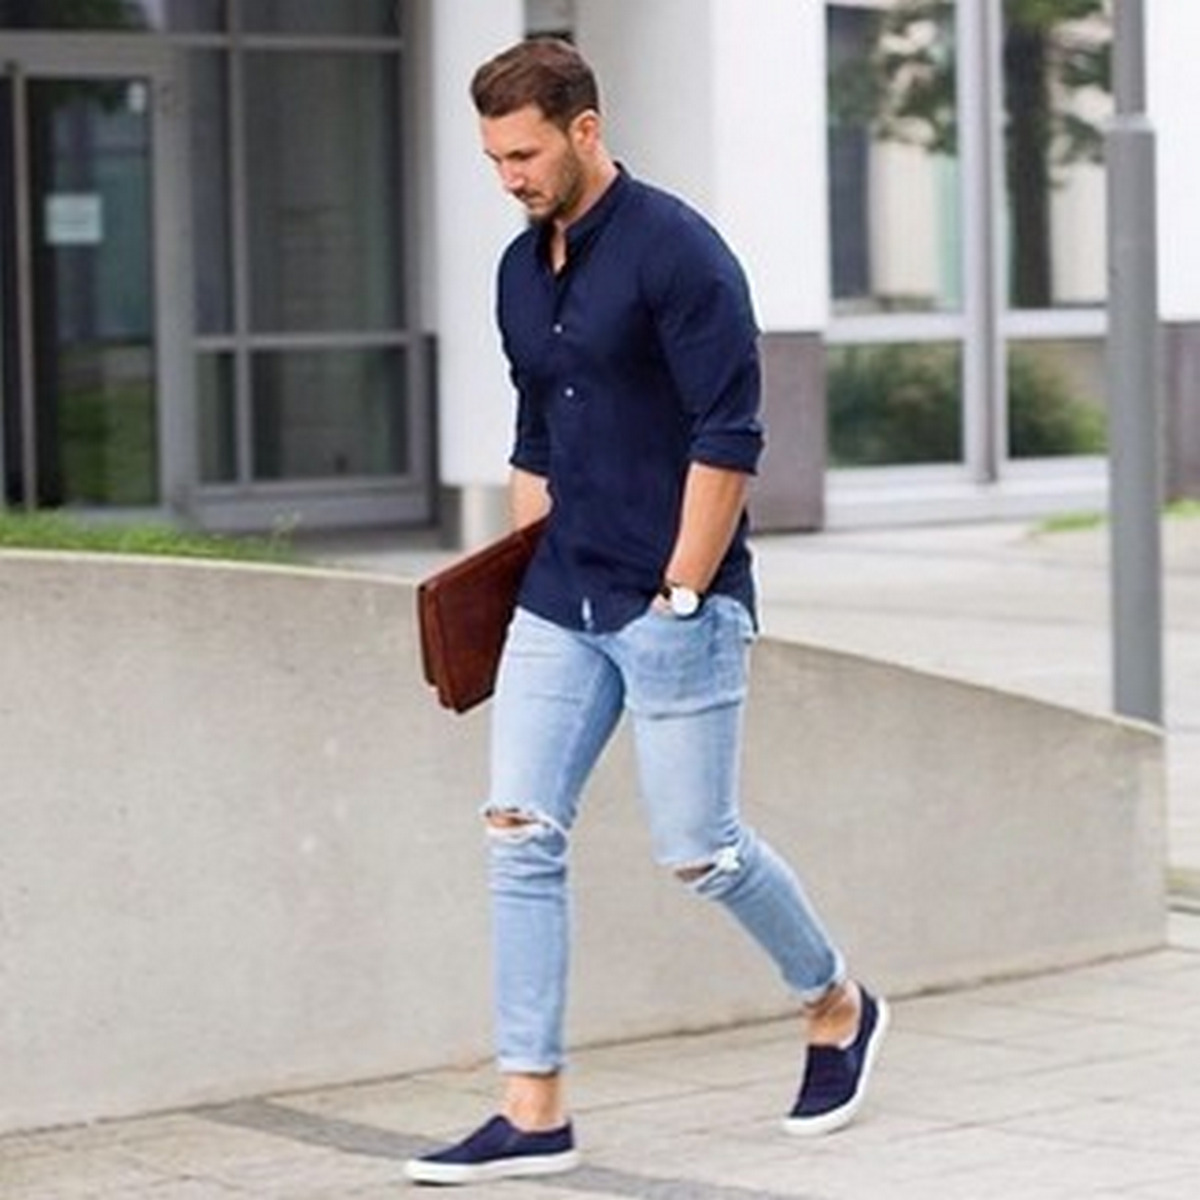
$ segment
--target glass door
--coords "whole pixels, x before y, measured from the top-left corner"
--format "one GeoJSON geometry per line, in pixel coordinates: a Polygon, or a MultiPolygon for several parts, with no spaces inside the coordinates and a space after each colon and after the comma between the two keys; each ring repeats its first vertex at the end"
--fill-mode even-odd
{"type": "Polygon", "coordinates": [[[153,68],[117,73],[113,67],[72,69],[76,64],[16,58],[8,61],[0,78],[0,341],[2,346],[4,501],[9,507],[119,508],[157,506],[160,497],[159,378],[156,318],[153,124],[156,82],[153,68]]]}

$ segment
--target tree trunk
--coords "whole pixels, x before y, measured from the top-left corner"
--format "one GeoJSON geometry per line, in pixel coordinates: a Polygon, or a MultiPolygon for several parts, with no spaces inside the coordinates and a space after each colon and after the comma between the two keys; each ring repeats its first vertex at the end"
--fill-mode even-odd
{"type": "Polygon", "coordinates": [[[1047,41],[1043,32],[1010,26],[1005,35],[1004,54],[1008,119],[1007,140],[1008,191],[1011,212],[1010,231],[1010,304],[1022,309],[1051,307],[1052,300],[1052,272],[1050,222],[1051,173],[1049,160],[1051,136],[1051,102],[1047,71],[1047,41]]]}

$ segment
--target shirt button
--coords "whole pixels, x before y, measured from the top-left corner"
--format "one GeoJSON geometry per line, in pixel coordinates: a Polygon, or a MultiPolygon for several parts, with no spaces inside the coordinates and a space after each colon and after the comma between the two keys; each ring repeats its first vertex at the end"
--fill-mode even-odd
{"type": "Polygon", "coordinates": [[[564,396],[568,399],[573,399],[576,393],[575,388],[569,384],[568,386],[564,387],[563,392],[564,396]]]}
{"type": "Polygon", "coordinates": [[[562,334],[564,327],[562,323],[555,323],[552,328],[552,331],[556,334],[562,334]]]}

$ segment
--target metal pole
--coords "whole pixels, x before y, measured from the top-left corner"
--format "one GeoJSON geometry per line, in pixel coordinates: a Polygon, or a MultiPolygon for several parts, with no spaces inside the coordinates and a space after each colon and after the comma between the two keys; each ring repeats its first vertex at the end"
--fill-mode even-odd
{"type": "Polygon", "coordinates": [[[999,314],[1006,304],[1002,265],[1005,261],[1003,87],[998,51],[1003,31],[1002,0],[966,0],[960,17],[962,69],[957,72],[957,101],[962,127],[974,133],[960,138],[959,149],[963,186],[964,310],[968,331],[963,347],[964,445],[967,466],[975,483],[995,484],[1007,443],[1003,405],[972,403],[981,398],[1005,396],[1006,367],[999,314]]]}
{"type": "Polygon", "coordinates": [[[1161,384],[1157,303],[1155,155],[1154,133],[1145,113],[1145,26],[1142,0],[1116,0],[1114,34],[1115,116],[1107,133],[1109,319],[1108,333],[1110,497],[1114,706],[1118,714],[1163,724],[1162,583],[1160,536],[1161,476],[1161,384]]]}

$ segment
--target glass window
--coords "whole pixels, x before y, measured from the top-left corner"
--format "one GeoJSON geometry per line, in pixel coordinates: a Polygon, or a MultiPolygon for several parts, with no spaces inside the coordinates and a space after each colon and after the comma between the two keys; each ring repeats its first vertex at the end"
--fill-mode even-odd
{"type": "Polygon", "coordinates": [[[1106,446],[1106,372],[1104,343],[1097,339],[1012,341],[1008,348],[1008,398],[1010,457],[1019,458],[1101,454],[1106,446]]]}
{"type": "Polygon", "coordinates": [[[210,32],[224,30],[227,20],[227,0],[141,0],[140,4],[132,5],[145,11],[148,24],[162,30],[184,32],[210,32]]]}
{"type": "Polygon", "coordinates": [[[834,467],[960,462],[962,455],[960,348],[954,343],[892,343],[888,344],[831,346],[828,354],[829,460],[834,467]]]}
{"type": "Polygon", "coordinates": [[[951,0],[882,0],[875,6],[833,3],[827,6],[830,196],[833,301],[838,315],[862,312],[951,311],[961,308],[960,213],[954,74],[954,6],[951,0]]]}
{"type": "Polygon", "coordinates": [[[256,332],[293,332],[393,328],[402,321],[397,125],[399,108],[396,59],[390,55],[258,52],[246,54],[246,157],[252,329],[256,332]]]}
{"type": "Polygon", "coordinates": [[[396,36],[399,4],[394,0],[337,0],[336,4],[327,0],[241,0],[241,21],[243,29],[250,32],[290,34],[324,34],[396,36]]]}
{"type": "Polygon", "coordinates": [[[189,107],[189,140],[196,316],[197,332],[203,335],[227,333],[233,329],[233,313],[229,194],[227,57],[221,52],[197,51],[187,56],[189,107]]]}
{"type": "Polygon", "coordinates": [[[149,84],[141,79],[107,81],[38,81],[32,85],[35,172],[46,190],[41,217],[44,241],[52,250],[57,275],[54,296],[57,335],[66,341],[152,339],[152,316],[151,173],[148,112],[149,84]],[[94,228],[76,236],[58,227],[62,206],[94,205],[94,228]]]}
{"type": "Polygon", "coordinates": [[[1101,162],[1104,126],[1112,111],[1109,50],[1111,41],[1111,0],[1060,0],[1055,5],[1004,0],[1004,93],[1006,106],[1010,305],[1021,310],[1103,303],[1106,293],[1105,183],[1101,162]]]}
{"type": "Polygon", "coordinates": [[[150,346],[110,344],[74,345],[61,354],[58,365],[62,384],[58,397],[58,436],[62,502],[118,506],[147,505],[157,500],[158,467],[154,361],[150,346]]]}
{"type": "Polygon", "coordinates": [[[218,31],[224,27],[225,0],[8,0],[0,3],[0,28],[21,29],[104,29],[123,32],[154,30],[189,32],[218,31]]]}
{"type": "Polygon", "coordinates": [[[258,352],[253,358],[254,470],[257,480],[309,479],[400,474],[409,470],[403,352],[387,350],[258,352]]]}
{"type": "Polygon", "coordinates": [[[43,500],[129,506],[154,502],[158,482],[149,102],[149,82],[136,78],[103,80],[75,78],[30,81],[28,90],[31,196],[35,243],[31,289],[38,409],[36,434],[42,449],[43,500]]]}
{"type": "Polygon", "coordinates": [[[237,481],[238,473],[234,358],[228,354],[201,354],[197,360],[197,397],[199,416],[199,468],[202,483],[220,483],[237,481]]]}

